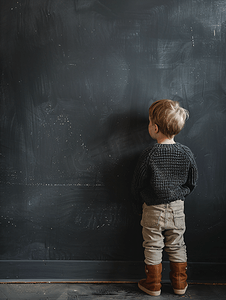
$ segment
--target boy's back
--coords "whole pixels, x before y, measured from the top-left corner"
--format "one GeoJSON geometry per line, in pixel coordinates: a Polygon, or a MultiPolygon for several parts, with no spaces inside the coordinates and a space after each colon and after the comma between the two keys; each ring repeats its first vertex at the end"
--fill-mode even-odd
{"type": "Polygon", "coordinates": [[[168,203],[179,199],[184,200],[186,195],[190,194],[196,185],[197,175],[197,166],[193,154],[189,148],[179,143],[169,144],[157,144],[152,147],[147,148],[142,154],[135,171],[132,187],[134,191],[136,206],[144,202],[148,205],[154,205],[168,203]]]}

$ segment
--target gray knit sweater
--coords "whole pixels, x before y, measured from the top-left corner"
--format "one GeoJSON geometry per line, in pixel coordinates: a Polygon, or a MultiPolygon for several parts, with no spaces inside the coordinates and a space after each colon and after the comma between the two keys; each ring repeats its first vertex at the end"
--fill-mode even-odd
{"type": "Polygon", "coordinates": [[[135,169],[132,185],[133,201],[133,207],[136,212],[141,213],[142,209],[142,205],[144,202],[148,205],[155,205],[167,203],[177,200],[185,200],[185,198],[195,187],[197,183],[198,175],[197,167],[194,156],[189,148],[179,143],[173,144],[157,144],[144,150],[135,169]]]}

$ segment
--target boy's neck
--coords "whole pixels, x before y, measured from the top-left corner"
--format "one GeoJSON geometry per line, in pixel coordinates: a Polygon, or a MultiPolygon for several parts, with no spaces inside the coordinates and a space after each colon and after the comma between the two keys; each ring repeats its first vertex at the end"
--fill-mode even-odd
{"type": "Polygon", "coordinates": [[[157,138],[157,142],[160,144],[175,144],[174,137],[174,136],[170,139],[164,135],[160,132],[160,133],[157,138]]]}

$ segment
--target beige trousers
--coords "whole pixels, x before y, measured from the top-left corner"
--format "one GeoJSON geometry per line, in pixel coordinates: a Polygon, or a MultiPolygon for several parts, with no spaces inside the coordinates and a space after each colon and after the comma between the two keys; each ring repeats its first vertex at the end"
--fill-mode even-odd
{"type": "Polygon", "coordinates": [[[156,265],[162,262],[162,252],[164,248],[168,254],[169,260],[173,262],[187,262],[187,256],[186,247],[183,236],[186,228],[185,224],[184,205],[184,201],[180,200],[172,202],[168,204],[155,205],[147,206],[144,202],[141,224],[143,228],[142,231],[144,241],[143,243],[145,259],[144,262],[148,265],[156,265]]]}

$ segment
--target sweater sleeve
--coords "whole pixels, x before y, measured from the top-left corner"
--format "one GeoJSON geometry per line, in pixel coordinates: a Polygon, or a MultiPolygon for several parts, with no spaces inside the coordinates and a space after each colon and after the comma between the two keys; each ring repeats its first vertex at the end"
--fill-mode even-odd
{"type": "Polygon", "coordinates": [[[196,162],[194,156],[192,152],[189,153],[190,159],[190,164],[188,174],[187,183],[186,181],[185,186],[189,188],[190,192],[191,193],[197,185],[198,177],[198,170],[196,162]]]}
{"type": "Polygon", "coordinates": [[[142,207],[143,201],[140,192],[147,186],[149,177],[148,166],[148,159],[150,151],[150,149],[146,149],[141,155],[136,166],[133,177],[131,189],[133,197],[132,205],[133,207],[134,212],[140,214],[142,213],[142,207]]]}

